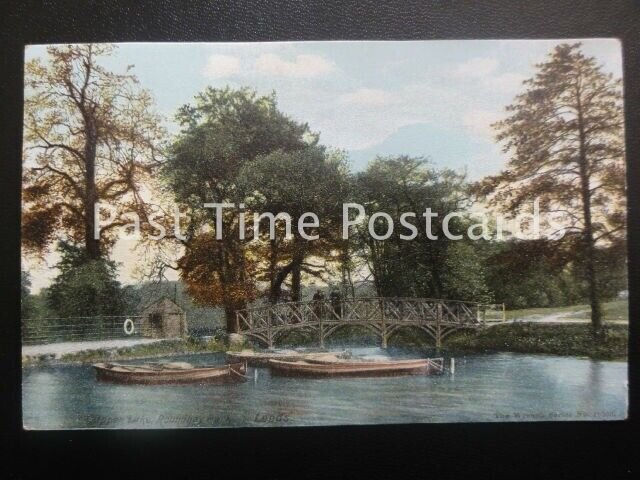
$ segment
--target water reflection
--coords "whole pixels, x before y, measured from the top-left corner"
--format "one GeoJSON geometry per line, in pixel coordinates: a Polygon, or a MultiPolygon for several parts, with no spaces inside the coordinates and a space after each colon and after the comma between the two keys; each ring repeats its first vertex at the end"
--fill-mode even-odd
{"type": "MultiPolygon", "coordinates": [[[[239,385],[221,385],[142,386],[102,384],[95,381],[94,371],[88,366],[31,367],[23,371],[23,413],[25,427],[40,429],[75,428],[145,428],[324,425],[388,423],[617,419],[625,418],[627,409],[627,364],[623,362],[603,362],[576,358],[499,353],[456,357],[456,375],[394,377],[351,379],[307,379],[272,377],[268,369],[249,369],[250,381],[239,385]]],[[[195,364],[222,363],[223,356],[216,354],[180,357],[195,364]]],[[[381,349],[353,349],[355,355],[377,356],[385,353],[381,349]]],[[[394,356],[410,356],[407,352],[392,351],[394,356]]]]}

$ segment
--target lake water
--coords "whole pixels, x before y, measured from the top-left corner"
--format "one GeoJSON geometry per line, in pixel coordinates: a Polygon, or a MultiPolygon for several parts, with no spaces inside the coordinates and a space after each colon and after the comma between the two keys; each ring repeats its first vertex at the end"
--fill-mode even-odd
{"type": "MultiPolygon", "coordinates": [[[[407,376],[378,378],[318,379],[271,377],[268,369],[249,369],[247,373],[251,378],[248,382],[234,385],[181,385],[147,386],[102,384],[97,381],[90,365],[58,365],[27,367],[23,370],[23,423],[27,429],[118,428],[233,427],[327,425],[401,423],[587,420],[616,420],[625,418],[627,411],[627,363],[552,356],[501,353],[455,356],[455,373],[446,373],[440,376],[407,376]]],[[[222,353],[175,357],[199,365],[225,362],[222,353]]],[[[352,349],[355,355],[384,355],[380,349],[352,349]]]]}

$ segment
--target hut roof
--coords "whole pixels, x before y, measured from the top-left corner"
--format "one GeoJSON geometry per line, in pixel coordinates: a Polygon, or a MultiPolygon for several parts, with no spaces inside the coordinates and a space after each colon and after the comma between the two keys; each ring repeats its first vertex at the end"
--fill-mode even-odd
{"type": "Polygon", "coordinates": [[[151,313],[170,313],[183,314],[184,310],[178,305],[170,299],[166,297],[164,297],[159,300],[148,306],[144,309],[142,314],[145,315],[151,313]]]}

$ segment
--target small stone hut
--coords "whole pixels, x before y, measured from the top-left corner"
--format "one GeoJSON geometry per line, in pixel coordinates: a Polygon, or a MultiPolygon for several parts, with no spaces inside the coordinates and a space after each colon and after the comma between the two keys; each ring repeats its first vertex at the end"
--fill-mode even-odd
{"type": "Polygon", "coordinates": [[[183,309],[171,300],[165,297],[146,308],[142,313],[141,330],[142,336],[153,338],[172,338],[185,337],[188,331],[186,315],[183,309]]]}

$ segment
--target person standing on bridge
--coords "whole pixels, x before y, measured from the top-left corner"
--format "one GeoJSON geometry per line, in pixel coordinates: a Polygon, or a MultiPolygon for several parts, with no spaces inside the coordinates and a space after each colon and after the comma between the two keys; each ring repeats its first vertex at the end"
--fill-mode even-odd
{"type": "Polygon", "coordinates": [[[332,290],[330,294],[330,300],[332,308],[337,318],[340,319],[342,314],[341,297],[340,293],[336,290],[332,290]]]}
{"type": "Polygon", "coordinates": [[[317,290],[315,294],[313,296],[313,310],[317,318],[320,319],[322,315],[325,298],[324,294],[319,290],[317,290]]]}

